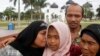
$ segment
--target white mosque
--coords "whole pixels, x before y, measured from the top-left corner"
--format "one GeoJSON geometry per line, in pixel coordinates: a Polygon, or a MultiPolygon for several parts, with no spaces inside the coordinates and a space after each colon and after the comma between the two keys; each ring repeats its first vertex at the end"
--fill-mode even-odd
{"type": "Polygon", "coordinates": [[[60,8],[58,8],[59,6],[55,3],[54,3],[51,5],[49,6],[48,4],[47,8],[43,9],[43,11],[45,14],[44,21],[48,23],[56,21],[65,21],[65,10],[68,5],[74,2],[72,0],[68,0],[70,1],[66,2],[66,5],[65,5],[60,8]]]}

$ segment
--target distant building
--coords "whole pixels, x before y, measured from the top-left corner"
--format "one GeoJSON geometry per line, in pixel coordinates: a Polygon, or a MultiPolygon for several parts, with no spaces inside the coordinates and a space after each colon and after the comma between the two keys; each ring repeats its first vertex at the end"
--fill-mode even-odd
{"type": "Polygon", "coordinates": [[[59,7],[56,3],[51,4],[53,5],[47,6],[48,7],[44,10],[43,11],[45,14],[44,21],[48,23],[55,21],[64,21],[65,19],[65,10],[68,5],[74,2],[71,0],[70,0],[66,2],[66,5],[65,5],[60,8],[59,7]]]}

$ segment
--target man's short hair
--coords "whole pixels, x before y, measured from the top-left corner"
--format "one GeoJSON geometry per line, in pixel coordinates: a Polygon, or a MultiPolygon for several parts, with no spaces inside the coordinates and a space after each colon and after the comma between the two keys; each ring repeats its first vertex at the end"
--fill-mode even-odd
{"type": "Polygon", "coordinates": [[[80,6],[82,10],[82,17],[84,17],[84,11],[83,7],[76,3],[71,3],[70,5],[66,7],[65,14],[66,15],[68,7],[73,6],[71,5],[76,6],[80,6]]]}

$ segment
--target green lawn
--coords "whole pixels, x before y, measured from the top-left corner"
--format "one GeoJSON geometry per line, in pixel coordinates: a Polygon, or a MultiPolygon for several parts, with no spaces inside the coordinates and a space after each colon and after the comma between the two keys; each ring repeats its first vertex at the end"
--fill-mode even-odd
{"type": "MultiPolygon", "coordinates": [[[[19,28],[18,25],[19,22],[17,21],[13,21],[13,22],[15,25],[15,29],[20,30],[24,28],[28,25],[29,25],[29,21],[20,21],[20,26],[19,28]]],[[[95,24],[93,23],[100,24],[100,20],[94,20],[96,21],[92,20],[94,21],[83,21],[81,22],[82,28],[83,28],[89,25],[90,24],[95,24]]],[[[9,21],[0,21],[0,28],[7,29],[8,29],[8,25],[9,21]]]]}
{"type": "MultiPolygon", "coordinates": [[[[18,25],[19,22],[15,21],[13,21],[14,25],[15,25],[15,29],[22,29],[26,27],[29,23],[28,21],[21,21],[20,24],[20,28],[18,25]]],[[[7,21],[0,21],[0,28],[4,29],[8,29],[8,24],[11,22],[7,21]]]]}
{"type": "Polygon", "coordinates": [[[86,22],[82,21],[81,23],[82,27],[83,28],[91,24],[100,24],[100,21],[90,21],[86,22]]]}

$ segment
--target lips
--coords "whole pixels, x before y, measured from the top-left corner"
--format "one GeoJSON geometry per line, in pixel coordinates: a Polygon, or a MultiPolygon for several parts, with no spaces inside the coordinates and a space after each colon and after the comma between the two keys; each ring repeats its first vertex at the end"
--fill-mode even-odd
{"type": "Polygon", "coordinates": [[[74,23],[70,24],[71,27],[77,27],[77,24],[72,24],[74,23]]]}
{"type": "Polygon", "coordinates": [[[77,24],[71,24],[71,26],[75,26],[77,24]]]}
{"type": "Polygon", "coordinates": [[[83,53],[83,56],[89,56],[88,53],[83,53]]]}
{"type": "Polygon", "coordinates": [[[77,23],[73,22],[69,23],[72,25],[77,25],[77,23]]]}
{"type": "Polygon", "coordinates": [[[50,46],[52,48],[56,46],[50,46]]]}

